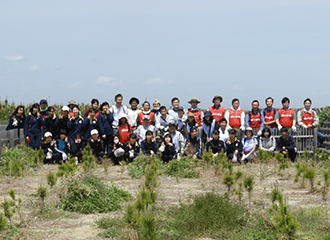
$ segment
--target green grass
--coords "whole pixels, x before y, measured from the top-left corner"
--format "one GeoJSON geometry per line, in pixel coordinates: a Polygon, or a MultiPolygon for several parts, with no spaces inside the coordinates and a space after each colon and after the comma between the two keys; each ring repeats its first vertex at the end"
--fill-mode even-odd
{"type": "Polygon", "coordinates": [[[171,160],[168,164],[164,165],[164,174],[170,176],[174,177],[189,178],[198,178],[200,177],[200,173],[196,170],[195,160],[190,158],[183,158],[179,160],[175,159],[171,160]]]}
{"type": "Polygon", "coordinates": [[[131,195],[127,191],[122,190],[115,186],[109,186],[102,182],[98,177],[92,175],[88,175],[80,179],[76,179],[72,180],[68,183],[67,190],[61,195],[60,206],[63,210],[88,214],[89,213],[99,213],[110,212],[115,211],[121,208],[123,202],[125,202],[131,199],[131,195]]]}

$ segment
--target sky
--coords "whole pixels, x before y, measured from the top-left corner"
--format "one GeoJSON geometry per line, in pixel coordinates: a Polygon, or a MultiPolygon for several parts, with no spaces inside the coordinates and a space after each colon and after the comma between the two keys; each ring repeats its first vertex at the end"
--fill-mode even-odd
{"type": "Polygon", "coordinates": [[[159,99],[163,105],[170,106],[171,97],[179,97],[183,106],[187,108],[189,99],[195,96],[201,101],[200,108],[211,107],[213,95],[221,95],[224,100],[222,104],[225,108],[230,107],[232,98],[239,98],[243,109],[250,109],[251,102],[256,98],[264,107],[264,100],[269,96],[275,98],[275,107],[280,107],[282,97],[290,97],[292,107],[302,107],[304,99],[308,97],[312,99],[314,107],[329,106],[330,86],[330,0],[281,0],[273,1],[257,0],[253,1],[239,0],[235,1],[211,0],[202,1],[190,0],[169,0],[165,1],[137,0],[118,1],[106,0],[39,1],[35,0],[1,0],[0,5],[0,91],[1,102],[6,98],[10,102],[28,104],[44,98],[48,100],[50,105],[56,103],[66,104],[70,100],[87,103],[93,98],[112,103],[116,94],[121,93],[124,97],[124,103],[128,104],[129,98],[136,95],[141,101],[159,99]]]}

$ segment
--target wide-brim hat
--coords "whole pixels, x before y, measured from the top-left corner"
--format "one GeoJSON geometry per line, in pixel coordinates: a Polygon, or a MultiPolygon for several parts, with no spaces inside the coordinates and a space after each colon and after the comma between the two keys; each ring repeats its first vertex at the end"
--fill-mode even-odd
{"type": "Polygon", "coordinates": [[[221,96],[217,95],[215,96],[214,97],[212,101],[214,104],[215,99],[219,98],[221,103],[223,100],[223,98],[221,96]]]}
{"type": "Polygon", "coordinates": [[[200,101],[196,98],[198,97],[192,97],[190,101],[187,103],[195,102],[200,103],[200,101]]]}
{"type": "Polygon", "coordinates": [[[194,114],[190,112],[189,114],[188,112],[188,117],[194,117],[194,114]]]}
{"type": "Polygon", "coordinates": [[[75,100],[70,100],[68,103],[68,105],[76,105],[77,104],[75,100]]]}

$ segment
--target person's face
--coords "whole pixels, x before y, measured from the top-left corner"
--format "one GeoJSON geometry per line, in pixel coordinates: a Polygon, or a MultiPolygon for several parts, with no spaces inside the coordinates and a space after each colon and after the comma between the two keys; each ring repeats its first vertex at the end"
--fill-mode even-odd
{"type": "Polygon", "coordinates": [[[269,137],[269,133],[270,132],[266,131],[265,130],[264,135],[267,139],[269,137]]]}
{"type": "Polygon", "coordinates": [[[219,104],[221,103],[219,98],[216,98],[214,101],[214,105],[217,106],[221,105],[219,104]]]}
{"type": "Polygon", "coordinates": [[[213,138],[214,140],[218,140],[219,139],[219,135],[217,134],[213,134],[213,138]]]}
{"type": "Polygon", "coordinates": [[[146,139],[149,141],[151,141],[152,137],[152,134],[148,134],[147,136],[146,134],[146,139]]]}
{"type": "Polygon", "coordinates": [[[180,101],[178,100],[176,100],[172,102],[172,105],[174,109],[177,109],[179,107],[180,101]]]}
{"type": "Polygon", "coordinates": [[[161,105],[157,102],[155,102],[154,104],[153,102],[153,107],[154,109],[158,109],[160,106],[161,105]]]}
{"type": "Polygon", "coordinates": [[[174,133],[176,131],[176,127],[172,125],[169,127],[169,129],[170,133],[174,133]]]}
{"type": "Polygon", "coordinates": [[[164,140],[165,140],[166,143],[170,143],[171,142],[171,138],[168,136],[166,136],[164,140]]]}
{"type": "Polygon", "coordinates": [[[220,124],[220,128],[223,130],[227,127],[227,123],[225,122],[221,122],[220,124]]]}
{"type": "Polygon", "coordinates": [[[78,108],[74,107],[76,108],[73,108],[73,113],[75,117],[78,117],[79,116],[79,112],[78,108]]]}
{"type": "Polygon", "coordinates": [[[94,134],[91,136],[93,140],[97,140],[99,136],[99,134],[94,134]]]}
{"type": "Polygon", "coordinates": [[[70,113],[68,111],[64,111],[62,112],[63,116],[64,117],[66,117],[64,118],[68,117],[68,113],[70,113]]]}
{"type": "Polygon", "coordinates": [[[132,109],[136,109],[138,104],[137,103],[136,101],[132,101],[131,103],[131,107],[132,109]]]}
{"type": "Polygon", "coordinates": [[[150,109],[150,105],[147,103],[146,102],[143,106],[143,110],[145,111],[149,111],[150,109]]]}
{"type": "Polygon", "coordinates": [[[198,104],[198,102],[196,101],[192,101],[191,104],[192,109],[193,108],[197,108],[198,104]]]}
{"type": "Polygon", "coordinates": [[[121,97],[117,97],[117,99],[115,101],[117,105],[121,105],[123,100],[123,98],[121,97]]]}
{"type": "Polygon", "coordinates": [[[251,131],[247,131],[246,134],[247,138],[251,138],[252,136],[252,132],[251,131]]]}
{"type": "Polygon", "coordinates": [[[97,109],[98,107],[98,103],[96,102],[95,101],[92,105],[93,110],[94,109],[97,109]]]}
{"type": "Polygon", "coordinates": [[[52,110],[48,111],[49,116],[52,117],[54,116],[54,109],[50,109],[52,110]]]}
{"type": "Polygon", "coordinates": [[[120,121],[123,125],[126,121],[126,117],[125,119],[124,117],[120,119],[120,121]]]}
{"type": "Polygon", "coordinates": [[[102,109],[103,109],[103,112],[107,112],[109,108],[109,106],[108,105],[104,105],[102,109]]]}
{"type": "Polygon", "coordinates": [[[184,114],[184,112],[180,110],[180,111],[177,112],[180,119],[181,118],[182,118],[184,114]]]}
{"type": "Polygon", "coordinates": [[[131,144],[135,144],[136,143],[136,139],[134,138],[130,138],[130,142],[131,144]]]}
{"type": "Polygon", "coordinates": [[[191,138],[195,138],[197,134],[197,132],[198,131],[194,130],[189,134],[191,134],[191,138]]]}
{"type": "Polygon", "coordinates": [[[309,110],[311,106],[311,102],[310,101],[306,101],[304,104],[304,105],[307,111],[308,110],[309,110]]]}
{"type": "Polygon", "coordinates": [[[39,110],[37,109],[39,108],[33,108],[33,114],[37,114],[39,110]]]}
{"type": "Polygon", "coordinates": [[[232,105],[235,110],[238,109],[239,105],[239,101],[235,101],[232,105]]]}
{"type": "Polygon", "coordinates": [[[45,109],[47,106],[47,104],[45,103],[43,103],[40,105],[41,109],[45,109]]]}
{"type": "Polygon", "coordinates": [[[205,116],[205,120],[208,121],[210,121],[210,116],[205,116]]]}
{"type": "Polygon", "coordinates": [[[52,141],[52,137],[50,136],[46,138],[46,142],[49,143],[52,141]]]}
{"type": "Polygon", "coordinates": [[[256,110],[254,111],[258,110],[259,107],[259,103],[257,102],[253,102],[252,105],[253,110],[256,110]]]}
{"type": "Polygon", "coordinates": [[[281,134],[283,138],[287,138],[288,132],[282,132],[281,134]]]}
{"type": "Polygon", "coordinates": [[[63,140],[67,137],[66,136],[65,134],[60,134],[60,139],[63,140]]]}
{"type": "Polygon", "coordinates": [[[75,138],[75,143],[80,144],[81,142],[81,138],[75,138]]]}
{"type": "Polygon", "coordinates": [[[143,122],[144,126],[148,126],[149,124],[149,120],[148,119],[144,119],[143,122]]]}
{"type": "Polygon", "coordinates": [[[234,133],[230,133],[230,139],[233,140],[235,139],[236,135],[234,133]]]}
{"type": "Polygon", "coordinates": [[[160,113],[162,116],[166,116],[167,112],[166,109],[162,109],[160,112],[160,113]]]}
{"type": "Polygon", "coordinates": [[[193,122],[194,118],[195,117],[191,116],[189,118],[188,116],[188,121],[191,122],[193,122]]]}
{"type": "Polygon", "coordinates": [[[90,118],[94,118],[95,116],[95,112],[94,111],[90,111],[89,114],[90,118]]]}
{"type": "Polygon", "coordinates": [[[20,117],[24,112],[24,109],[23,108],[19,108],[17,112],[17,113],[20,117]]]}
{"type": "Polygon", "coordinates": [[[267,99],[266,104],[268,108],[271,108],[273,105],[273,103],[272,99],[267,99]]]}
{"type": "Polygon", "coordinates": [[[290,105],[288,101],[287,101],[282,104],[283,108],[287,109],[288,107],[289,109],[289,105],[290,105]]]}

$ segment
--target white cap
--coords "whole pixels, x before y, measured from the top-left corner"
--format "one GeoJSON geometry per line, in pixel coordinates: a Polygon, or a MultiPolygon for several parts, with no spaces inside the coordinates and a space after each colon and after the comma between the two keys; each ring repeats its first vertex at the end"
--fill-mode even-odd
{"type": "Polygon", "coordinates": [[[48,132],[47,131],[44,135],[45,138],[53,136],[52,135],[52,133],[48,132]]]}
{"type": "Polygon", "coordinates": [[[63,106],[62,109],[62,111],[70,111],[70,108],[67,106],[63,106]]]}
{"type": "Polygon", "coordinates": [[[143,118],[143,120],[150,120],[150,116],[148,115],[144,115],[143,118]]]}
{"type": "Polygon", "coordinates": [[[97,129],[93,129],[92,131],[91,129],[91,135],[98,134],[98,130],[97,129]]]}

